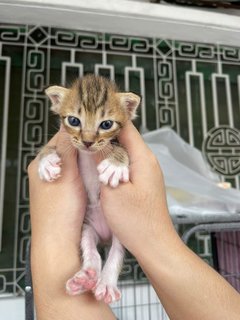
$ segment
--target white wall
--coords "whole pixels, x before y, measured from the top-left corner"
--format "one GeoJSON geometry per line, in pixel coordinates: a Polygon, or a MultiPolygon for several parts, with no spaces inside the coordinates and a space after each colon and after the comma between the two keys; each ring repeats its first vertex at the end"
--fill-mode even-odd
{"type": "Polygon", "coordinates": [[[0,299],[0,320],[24,320],[25,318],[25,302],[23,297],[19,298],[4,298],[0,299]]]}
{"type": "Polygon", "coordinates": [[[92,31],[109,32],[130,35],[157,37],[190,41],[210,43],[217,43],[233,45],[239,45],[240,31],[240,17],[235,15],[231,15],[231,19],[227,13],[218,13],[214,10],[207,10],[198,9],[182,6],[175,6],[160,4],[155,4],[142,0],[83,0],[0,0],[0,23],[15,23],[48,25],[92,31]]]}

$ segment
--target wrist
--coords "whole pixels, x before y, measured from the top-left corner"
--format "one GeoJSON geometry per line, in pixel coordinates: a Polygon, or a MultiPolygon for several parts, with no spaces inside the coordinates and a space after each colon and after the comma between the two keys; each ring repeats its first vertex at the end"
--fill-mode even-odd
{"type": "Polygon", "coordinates": [[[149,234],[142,237],[141,244],[137,243],[136,247],[132,253],[136,258],[142,268],[147,272],[148,268],[152,271],[155,267],[157,268],[156,272],[164,272],[165,268],[169,268],[169,266],[173,263],[172,258],[176,256],[177,252],[178,252],[184,248],[182,241],[176,231],[169,216],[167,214],[163,219],[159,225],[154,225],[149,234]]]}
{"type": "Polygon", "coordinates": [[[42,295],[47,294],[49,298],[51,297],[56,297],[56,295],[65,295],[65,285],[68,278],[72,276],[76,271],[80,269],[80,265],[79,248],[74,244],[66,241],[60,240],[57,242],[50,239],[43,239],[40,241],[36,241],[37,239],[33,237],[31,247],[31,261],[32,273],[34,292],[39,291],[42,295]]]}

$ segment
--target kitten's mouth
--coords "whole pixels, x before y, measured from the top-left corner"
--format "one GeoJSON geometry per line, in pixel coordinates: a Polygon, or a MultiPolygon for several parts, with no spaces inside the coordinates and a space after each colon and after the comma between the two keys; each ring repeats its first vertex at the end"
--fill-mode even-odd
{"type": "Polygon", "coordinates": [[[91,154],[95,153],[99,151],[99,148],[97,148],[94,146],[87,146],[83,145],[85,146],[79,146],[78,149],[82,152],[86,153],[91,154]]]}
{"type": "Polygon", "coordinates": [[[89,147],[82,145],[78,145],[76,146],[75,144],[75,146],[79,151],[88,153],[92,153],[96,152],[95,148],[89,147]]]}
{"type": "Polygon", "coordinates": [[[81,148],[80,150],[86,153],[95,153],[97,150],[92,149],[85,147],[81,148]]]}
{"type": "Polygon", "coordinates": [[[73,141],[73,143],[74,147],[78,149],[80,151],[86,153],[91,154],[99,152],[105,148],[107,144],[105,143],[97,144],[89,142],[76,143],[76,141],[73,141]]]}

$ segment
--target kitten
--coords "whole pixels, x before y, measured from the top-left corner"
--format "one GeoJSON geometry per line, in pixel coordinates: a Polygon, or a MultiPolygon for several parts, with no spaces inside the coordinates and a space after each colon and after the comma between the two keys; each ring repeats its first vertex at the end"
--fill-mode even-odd
{"type": "MultiPolygon", "coordinates": [[[[114,83],[100,76],[89,75],[76,80],[70,89],[57,86],[50,87],[45,91],[52,103],[51,110],[59,115],[66,130],[70,136],[73,146],[79,150],[79,168],[88,196],[88,202],[82,232],[81,248],[82,252],[82,269],[67,281],[66,288],[70,295],[80,294],[86,291],[92,291],[97,300],[102,300],[107,303],[111,303],[120,299],[121,294],[117,286],[117,282],[123,261],[124,253],[124,248],[108,227],[102,212],[99,198],[100,190],[100,182],[111,187],[117,187],[119,183],[129,181],[129,160],[126,150],[116,142],[116,138],[127,120],[135,118],[137,108],[140,102],[140,97],[132,93],[120,93],[114,83]],[[111,246],[106,263],[103,268],[101,258],[97,250],[98,242],[104,242],[112,240],[111,246]],[[98,151],[106,157],[97,167],[92,155],[98,151]]],[[[54,148],[44,147],[40,153],[39,172],[40,178],[50,182],[55,180],[60,176],[61,168],[61,159],[54,148]]]]}

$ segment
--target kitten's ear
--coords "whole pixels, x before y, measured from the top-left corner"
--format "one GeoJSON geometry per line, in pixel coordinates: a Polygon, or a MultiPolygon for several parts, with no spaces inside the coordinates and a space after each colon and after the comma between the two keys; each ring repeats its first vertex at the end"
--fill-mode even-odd
{"type": "Polygon", "coordinates": [[[136,114],[136,110],[139,104],[140,104],[141,98],[137,95],[133,93],[129,92],[125,93],[118,93],[120,100],[121,105],[126,109],[129,115],[129,118],[133,120],[137,115],[136,114]]]}
{"type": "Polygon", "coordinates": [[[66,94],[68,93],[68,91],[70,90],[60,86],[49,86],[45,91],[46,95],[48,96],[52,103],[51,110],[56,113],[59,114],[61,106],[61,104],[66,94]]]}

